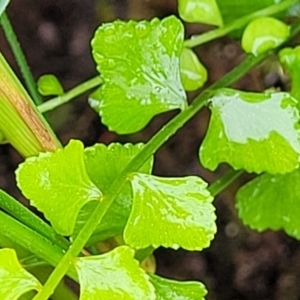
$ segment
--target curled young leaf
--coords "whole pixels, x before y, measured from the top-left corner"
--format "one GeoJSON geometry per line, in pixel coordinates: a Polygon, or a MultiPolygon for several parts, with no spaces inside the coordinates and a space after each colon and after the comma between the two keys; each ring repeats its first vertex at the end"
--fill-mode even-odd
{"type": "Polygon", "coordinates": [[[183,86],[186,91],[193,91],[203,86],[207,79],[207,71],[200,61],[199,60],[197,56],[192,50],[184,47],[180,57],[180,69],[181,79],[183,86]]]}
{"type": "Polygon", "coordinates": [[[63,88],[61,84],[56,76],[52,74],[46,74],[44,75],[43,75],[38,79],[37,86],[39,93],[44,96],[57,95],[62,95],[64,92],[63,88]]]}
{"type": "Polygon", "coordinates": [[[156,299],[155,295],[154,288],[150,282],[148,276],[143,269],[139,267],[138,261],[134,260],[134,250],[126,246],[120,246],[105,254],[96,256],[76,258],[75,267],[78,273],[81,290],[80,295],[80,300],[116,299],[137,300],[152,300],[156,299]]]}
{"type": "Polygon", "coordinates": [[[180,17],[184,20],[188,22],[202,23],[206,24],[219,26],[223,26],[223,22],[222,17],[217,4],[216,0],[178,0],[178,9],[180,17]]]}
{"type": "Polygon", "coordinates": [[[105,24],[98,28],[92,41],[93,55],[102,78],[103,84],[101,88],[91,96],[89,100],[91,105],[100,115],[104,124],[121,135],[140,131],[156,115],[174,109],[183,109],[187,106],[186,97],[180,79],[179,62],[184,36],[184,31],[182,23],[176,17],[172,16],[161,21],[157,19],[139,22],[133,21],[125,22],[121,21],[105,24]]]}
{"type": "Polygon", "coordinates": [[[136,249],[142,249],[151,246],[158,248],[159,246],[170,247],[174,249],[181,247],[188,250],[201,250],[209,245],[216,231],[214,207],[212,203],[213,198],[206,188],[207,184],[202,179],[193,176],[182,178],[162,178],[150,175],[138,173],[131,174],[131,181],[133,192],[133,207],[124,232],[124,241],[136,249]]]}
{"type": "Polygon", "coordinates": [[[29,199],[31,204],[41,211],[50,222],[55,230],[62,235],[71,235],[73,231],[78,213],[83,206],[90,201],[95,200],[101,201],[102,193],[89,178],[85,166],[83,144],[79,141],[72,140],[64,149],[60,149],[53,153],[42,153],[37,157],[28,158],[24,163],[20,164],[16,172],[17,182],[19,187],[24,195],[29,199]]]}
{"type": "Polygon", "coordinates": [[[200,148],[200,159],[204,166],[214,171],[220,162],[227,162],[235,169],[243,169],[249,172],[257,172],[255,173],[268,172],[274,174],[284,174],[292,171],[299,166],[300,146],[300,130],[298,124],[300,116],[297,107],[297,101],[287,93],[254,93],[242,92],[230,89],[221,89],[209,100],[212,113],[208,130],[205,138],[200,148]]]}
{"type": "Polygon", "coordinates": [[[194,282],[190,281],[182,282],[168,279],[154,275],[150,275],[150,279],[155,289],[156,296],[157,296],[156,300],[172,300],[176,299],[189,300],[205,300],[205,295],[207,294],[207,290],[203,284],[199,282],[194,282]]]}
{"type": "Polygon", "coordinates": [[[280,61],[289,74],[290,74],[292,83],[291,84],[291,95],[297,99],[299,103],[300,102],[300,84],[299,86],[300,78],[300,46],[294,48],[285,48],[279,52],[279,57],[280,61]]]}
{"type": "Polygon", "coordinates": [[[275,48],[281,44],[289,37],[290,33],[290,28],[286,24],[281,21],[274,18],[268,17],[262,17],[255,19],[249,23],[244,32],[242,38],[242,47],[247,53],[251,53],[255,55],[258,55],[262,53],[275,48]]]}
{"type": "Polygon", "coordinates": [[[19,262],[16,255],[15,250],[6,248],[0,250],[0,299],[11,300],[17,300],[22,295],[31,290],[39,291],[42,287],[39,281],[32,275],[23,268],[19,262]]]}
{"type": "Polygon", "coordinates": [[[300,204],[300,188],[298,183],[300,182],[300,173],[299,169],[284,175],[278,175],[264,174],[256,178],[245,185],[238,191],[236,204],[239,216],[243,223],[259,231],[263,231],[268,229],[277,230],[283,229],[290,236],[300,240],[300,221],[298,208],[300,204]]]}

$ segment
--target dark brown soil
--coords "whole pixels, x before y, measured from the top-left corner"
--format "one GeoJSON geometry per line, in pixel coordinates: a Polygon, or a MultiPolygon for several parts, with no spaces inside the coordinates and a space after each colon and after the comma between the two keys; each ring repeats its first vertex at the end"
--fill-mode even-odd
{"type": "MultiPolygon", "coordinates": [[[[209,291],[208,300],[300,300],[300,243],[281,232],[265,232],[260,234],[248,229],[238,220],[234,206],[234,195],[240,185],[250,178],[245,176],[216,198],[218,232],[210,248],[199,253],[180,250],[159,249],[155,252],[158,273],[167,277],[183,280],[200,280],[205,283],[209,291]]],[[[67,89],[95,75],[96,71],[90,52],[90,41],[96,28],[100,23],[117,19],[149,19],[155,16],[161,17],[176,13],[176,0],[170,0],[70,0],[66,1],[60,0],[12,0],[8,13],[25,53],[35,78],[45,73],[52,73],[57,75],[67,89]]],[[[88,107],[86,95],[46,115],[64,144],[71,138],[81,139],[87,146],[99,142],[109,143],[113,141],[146,141],[169,119],[175,114],[171,113],[155,118],[147,129],[136,135],[119,137],[113,133],[109,133],[101,123],[99,117],[88,107]]],[[[182,129],[156,155],[155,174],[169,176],[199,175],[211,183],[226,170],[226,166],[221,166],[214,174],[203,169],[199,164],[197,154],[200,143],[206,130],[209,114],[208,110],[203,110],[182,129]]],[[[196,49],[209,71],[209,82],[221,77],[241,60],[243,56],[239,43],[227,38],[223,38],[196,49]]],[[[0,146],[0,187],[24,201],[15,186],[14,176],[13,172],[22,158],[8,145],[0,146]]],[[[274,84],[281,84],[277,73],[271,73],[266,65],[263,70],[259,68],[253,71],[240,81],[236,86],[246,90],[261,90],[274,84]]],[[[0,49],[19,75],[18,69],[2,32],[0,32],[0,49]]],[[[206,30],[209,27],[187,25],[187,35],[206,30]]]]}

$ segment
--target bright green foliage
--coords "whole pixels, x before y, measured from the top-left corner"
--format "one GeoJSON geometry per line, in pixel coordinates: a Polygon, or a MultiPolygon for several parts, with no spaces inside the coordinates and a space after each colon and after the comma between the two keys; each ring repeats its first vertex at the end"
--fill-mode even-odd
{"type": "Polygon", "coordinates": [[[5,139],[5,138],[2,132],[0,132],[0,143],[4,141],[5,139]]]}
{"type": "Polygon", "coordinates": [[[284,23],[274,18],[268,17],[264,17],[260,18],[257,18],[250,22],[246,28],[243,34],[242,39],[242,47],[247,53],[251,53],[257,55],[277,47],[285,41],[289,37],[290,33],[290,28],[284,23]]]}
{"type": "Polygon", "coordinates": [[[224,23],[228,23],[248,14],[249,14],[277,3],[283,2],[286,0],[250,0],[252,1],[246,0],[217,0],[217,2],[222,13],[223,19],[224,19],[224,23]]]}
{"type": "MultiPolygon", "coordinates": [[[[111,184],[120,174],[133,157],[140,152],[143,147],[143,144],[128,144],[122,145],[118,143],[113,143],[108,146],[101,144],[97,144],[91,147],[85,148],[85,161],[88,175],[94,183],[102,192],[105,195],[111,184]]],[[[109,237],[122,234],[131,210],[132,202],[132,189],[130,183],[126,182],[123,188],[105,215],[102,221],[94,233],[94,236],[97,236],[98,240],[102,240],[109,237]]],[[[83,208],[79,215],[74,233],[76,234],[93,211],[95,206],[98,203],[91,202],[83,208]]],[[[152,173],[153,158],[151,158],[138,170],[143,173],[152,173]]]]}
{"type": "Polygon", "coordinates": [[[156,300],[174,300],[178,299],[183,300],[204,300],[207,293],[207,291],[205,287],[202,283],[198,282],[181,282],[173,280],[166,279],[155,275],[150,275],[150,279],[155,288],[155,291],[157,296],[156,300]]]}
{"type": "Polygon", "coordinates": [[[11,0],[1,0],[0,3],[0,18],[2,14],[4,12],[10,1],[11,0]]]}
{"type": "Polygon", "coordinates": [[[207,79],[207,71],[203,65],[202,65],[197,56],[191,49],[187,48],[183,48],[183,50],[180,57],[180,68],[181,80],[185,90],[188,91],[193,91],[203,86],[207,79]]]}
{"type": "Polygon", "coordinates": [[[220,162],[227,162],[235,169],[243,169],[249,172],[253,172],[260,173],[265,171],[274,174],[278,173],[283,174],[291,171],[298,167],[299,163],[300,144],[299,139],[299,114],[296,106],[298,102],[287,93],[250,93],[229,89],[220,89],[210,100],[210,105],[212,112],[211,118],[207,134],[200,148],[200,159],[204,166],[214,171],[220,162]]]}
{"type": "Polygon", "coordinates": [[[216,0],[178,0],[178,9],[180,17],[184,20],[188,22],[202,23],[207,24],[221,26],[223,25],[223,22],[216,0]]]}
{"type": "Polygon", "coordinates": [[[65,93],[61,84],[55,75],[51,74],[47,74],[42,76],[38,79],[37,86],[39,93],[44,96],[55,95],[61,95],[65,93]]]}
{"type": "Polygon", "coordinates": [[[237,207],[239,216],[245,224],[256,230],[261,231],[268,229],[277,230],[282,229],[289,235],[300,240],[300,220],[299,216],[300,196],[300,188],[299,184],[300,180],[300,170],[296,170],[284,175],[276,175],[264,174],[251,181],[240,189],[237,195],[237,207]]]}
{"type": "MultiPolygon", "coordinates": [[[[108,146],[104,144],[95,144],[94,146],[86,148],[84,151],[85,155],[85,161],[87,172],[89,176],[94,183],[102,192],[104,196],[109,189],[112,183],[120,174],[131,160],[137,155],[144,146],[144,144],[140,143],[135,145],[128,143],[123,145],[119,143],[113,143],[108,146]]],[[[144,173],[151,173],[153,164],[153,156],[140,168],[139,172],[144,173]]],[[[122,198],[130,197],[131,196],[121,194],[119,197],[122,198]]],[[[127,193],[132,194],[132,191],[123,191],[127,193]]],[[[131,190],[129,182],[128,184],[128,189],[131,190]]]]}
{"type": "MultiPolygon", "coordinates": [[[[23,259],[30,256],[31,254],[30,252],[23,247],[12,240],[2,233],[2,230],[0,233],[0,249],[3,248],[13,248],[16,254],[19,259],[23,259]]],[[[0,252],[1,254],[1,249],[0,252]]]]}
{"type": "MultiPolygon", "coordinates": [[[[300,84],[299,86],[300,78],[300,46],[297,47],[293,49],[291,48],[286,48],[280,51],[279,54],[280,61],[283,65],[289,74],[292,80],[291,89],[291,95],[297,99],[299,102],[300,100],[300,84]]],[[[299,103],[298,106],[299,108],[299,103]]]]}
{"type": "Polygon", "coordinates": [[[181,247],[188,250],[201,250],[209,245],[216,231],[214,207],[212,203],[213,198],[206,188],[207,184],[201,179],[197,177],[173,178],[161,178],[145,174],[136,173],[131,175],[131,182],[133,190],[133,207],[127,224],[125,228],[124,235],[125,242],[137,249],[141,249],[150,246],[157,248],[161,246],[177,249],[181,247]]]}
{"type": "Polygon", "coordinates": [[[145,271],[139,267],[138,261],[134,260],[134,250],[126,246],[121,246],[103,255],[86,257],[76,259],[75,267],[76,267],[79,277],[80,287],[81,287],[80,300],[116,299],[131,300],[152,300],[156,299],[154,289],[145,271]]]}
{"type": "Polygon", "coordinates": [[[76,219],[79,212],[83,205],[92,200],[101,200],[102,193],[99,190],[91,181],[88,176],[85,168],[83,144],[79,141],[72,140],[64,149],[60,149],[53,153],[42,153],[37,157],[28,158],[25,162],[20,165],[16,172],[18,185],[22,192],[31,202],[31,204],[44,213],[45,217],[50,221],[54,229],[59,233],[63,235],[71,235],[73,231],[76,219]]]}
{"type": "Polygon", "coordinates": [[[184,36],[183,26],[179,20],[172,16],[162,20],[154,19],[150,22],[146,21],[137,22],[133,21],[125,22],[119,21],[102,25],[97,31],[92,42],[93,54],[103,81],[102,87],[90,97],[90,104],[100,114],[103,123],[113,130],[121,134],[133,133],[142,129],[156,115],[174,109],[184,109],[187,105],[184,91],[180,81],[179,62],[184,36]]]}
{"type": "Polygon", "coordinates": [[[23,268],[19,262],[16,255],[15,250],[6,248],[0,250],[0,299],[11,300],[17,300],[22,295],[27,292],[31,290],[35,290],[39,291],[41,289],[41,285],[37,279],[23,268]]]}

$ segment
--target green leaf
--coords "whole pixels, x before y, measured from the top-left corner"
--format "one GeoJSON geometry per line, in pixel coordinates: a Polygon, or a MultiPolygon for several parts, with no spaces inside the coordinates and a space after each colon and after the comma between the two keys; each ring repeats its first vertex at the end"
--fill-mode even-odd
{"type": "Polygon", "coordinates": [[[138,262],[134,258],[134,250],[126,246],[121,246],[103,255],[78,258],[75,265],[79,276],[80,288],[81,286],[80,300],[116,299],[133,300],[152,300],[156,299],[153,287],[149,280],[148,276],[143,269],[140,268],[138,262]]]}
{"type": "MultiPolygon", "coordinates": [[[[286,1],[284,0],[250,0],[252,1],[246,0],[217,0],[218,5],[222,14],[223,19],[225,24],[235,20],[241,17],[275,4],[277,4],[286,1]]],[[[289,11],[279,15],[293,15],[295,11],[296,4],[288,10],[289,11]]]]}
{"type": "Polygon", "coordinates": [[[212,112],[211,118],[207,134],[200,148],[200,159],[204,166],[214,171],[220,162],[227,162],[235,169],[243,169],[249,172],[253,172],[260,173],[265,171],[274,174],[278,173],[282,174],[290,172],[299,166],[299,155],[300,151],[299,136],[299,113],[296,106],[298,102],[287,93],[255,93],[241,92],[229,89],[221,89],[209,100],[212,112]]]}
{"type": "Polygon", "coordinates": [[[188,91],[193,91],[203,86],[207,79],[207,71],[203,65],[202,65],[197,56],[191,49],[185,48],[184,48],[181,54],[180,59],[180,68],[181,80],[185,90],[188,91]]]}
{"type": "Polygon", "coordinates": [[[1,0],[0,3],[0,18],[2,14],[6,9],[10,1],[11,0],[1,0]]]}
{"type": "MultiPolygon", "coordinates": [[[[300,46],[297,47],[293,49],[291,48],[285,48],[279,52],[279,57],[280,61],[291,77],[292,82],[291,87],[291,95],[297,99],[299,102],[300,100],[300,88],[299,84],[300,80],[300,46]]],[[[300,108],[299,105],[298,103],[298,107],[300,108]]]]}
{"type": "MultiPolygon", "coordinates": [[[[102,192],[105,196],[113,181],[117,178],[134,156],[138,154],[144,145],[141,143],[135,145],[131,144],[122,145],[118,143],[113,143],[108,146],[101,144],[97,144],[91,147],[85,148],[85,162],[88,175],[93,182],[102,192]]],[[[130,183],[127,182],[109,209],[93,234],[99,240],[103,240],[109,237],[122,234],[130,213],[132,205],[132,189],[130,183]]],[[[76,235],[94,209],[97,203],[91,202],[82,209],[79,215],[74,233],[76,235]]],[[[138,170],[143,173],[152,173],[153,157],[152,157],[138,170]]]]}
{"type": "Polygon", "coordinates": [[[17,300],[22,295],[30,290],[34,290],[39,291],[42,287],[38,280],[32,275],[23,268],[19,262],[16,255],[15,251],[12,249],[5,248],[7,249],[0,249],[0,299],[11,300],[17,300]]]}
{"type": "Polygon", "coordinates": [[[146,248],[150,246],[157,248],[161,246],[177,249],[181,247],[188,250],[201,250],[209,245],[216,231],[214,207],[212,203],[213,198],[206,188],[207,184],[202,179],[193,176],[182,178],[161,178],[150,175],[138,173],[132,174],[131,182],[133,190],[133,207],[127,224],[124,233],[124,239],[127,244],[137,249],[146,248]]]}
{"type": "Polygon", "coordinates": [[[255,19],[249,23],[244,32],[242,38],[242,47],[247,53],[251,53],[257,56],[262,53],[275,48],[281,44],[289,37],[290,33],[290,28],[284,23],[274,18],[268,17],[262,17],[255,19]]]}
{"type": "Polygon", "coordinates": [[[24,163],[20,164],[16,172],[17,180],[18,185],[24,195],[30,200],[31,204],[44,213],[46,218],[50,221],[54,229],[59,233],[63,235],[71,235],[73,231],[76,219],[79,212],[83,205],[93,200],[101,200],[102,194],[98,188],[91,182],[86,171],[84,160],[84,153],[83,144],[79,141],[72,140],[64,149],[60,149],[53,153],[42,153],[37,157],[28,158],[24,163]]]}
{"type": "Polygon", "coordinates": [[[44,96],[57,95],[61,95],[65,93],[61,84],[55,75],[51,74],[47,74],[42,76],[38,79],[37,86],[39,93],[44,96]]]}
{"type": "MultiPolygon", "coordinates": [[[[119,143],[113,143],[108,146],[104,144],[96,144],[93,146],[89,147],[84,150],[85,157],[85,161],[87,172],[89,176],[94,183],[103,193],[105,195],[108,191],[112,183],[120,174],[131,160],[139,153],[144,146],[143,142],[134,145],[129,143],[123,145],[119,143]]],[[[140,168],[139,172],[144,173],[151,173],[153,165],[153,156],[140,168]]],[[[131,190],[130,182],[128,184],[128,189],[131,190]]],[[[125,197],[122,194],[118,197],[123,198],[125,197]]],[[[132,194],[131,191],[128,193],[132,194]]]]}
{"type": "Polygon", "coordinates": [[[5,141],[5,136],[4,135],[0,130],[0,144],[5,141]]]}
{"type": "Polygon", "coordinates": [[[150,279],[155,289],[157,300],[177,300],[175,299],[182,300],[204,300],[207,293],[207,291],[205,287],[202,283],[198,282],[181,282],[164,278],[154,275],[150,275],[150,279]]]}
{"type": "Polygon", "coordinates": [[[121,134],[126,134],[136,132],[144,128],[155,115],[174,109],[183,109],[187,106],[186,97],[180,81],[179,62],[184,36],[184,31],[182,23],[176,17],[172,16],[162,20],[154,19],[150,22],[146,21],[137,22],[133,21],[125,22],[119,21],[102,25],[97,31],[92,42],[93,54],[103,81],[102,87],[90,97],[90,104],[100,114],[103,123],[113,130],[121,134]]]}
{"type": "Polygon", "coordinates": [[[238,191],[236,204],[239,216],[245,224],[256,230],[261,231],[268,229],[277,230],[282,229],[290,236],[300,240],[300,221],[298,208],[300,203],[300,189],[299,185],[300,179],[300,172],[299,169],[290,173],[282,175],[278,175],[264,174],[254,179],[244,186],[238,191]]]}
{"type": "Polygon", "coordinates": [[[13,248],[18,258],[24,260],[24,258],[31,256],[31,252],[30,252],[23,247],[18,243],[17,243],[10,238],[6,235],[3,234],[1,230],[0,235],[0,248],[13,248]]]}
{"type": "Polygon", "coordinates": [[[223,26],[223,21],[216,0],[201,0],[203,1],[195,0],[178,0],[178,6],[179,14],[182,19],[188,22],[203,23],[212,25],[223,26]]]}

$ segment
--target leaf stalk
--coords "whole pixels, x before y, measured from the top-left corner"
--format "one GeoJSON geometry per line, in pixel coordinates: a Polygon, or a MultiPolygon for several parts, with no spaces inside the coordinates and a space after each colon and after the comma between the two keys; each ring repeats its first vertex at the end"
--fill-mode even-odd
{"type": "Polygon", "coordinates": [[[184,42],[184,47],[192,48],[206,43],[213,40],[224,36],[233,31],[244,27],[252,20],[259,17],[263,17],[273,15],[285,10],[289,8],[293,5],[299,2],[299,0],[289,0],[276,4],[272,5],[268,7],[255,12],[237,19],[223,27],[212,30],[197,36],[194,36],[184,42]]]}

